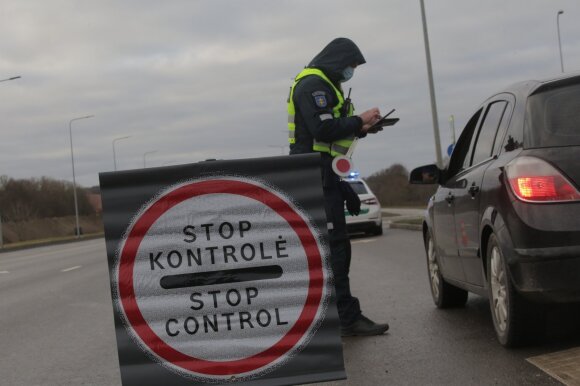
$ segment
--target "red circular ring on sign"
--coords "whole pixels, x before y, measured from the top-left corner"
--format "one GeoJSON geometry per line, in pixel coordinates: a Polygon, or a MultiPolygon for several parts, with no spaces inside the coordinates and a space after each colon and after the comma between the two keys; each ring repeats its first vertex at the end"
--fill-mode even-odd
{"type": "Polygon", "coordinates": [[[148,348],[160,357],[172,363],[174,366],[200,374],[225,376],[244,373],[261,368],[277,360],[297,345],[313,323],[322,300],[322,290],[324,279],[322,259],[316,240],[305,220],[285,201],[271,192],[257,185],[242,181],[221,179],[189,183],[170,192],[153,203],[136,221],[127,237],[121,253],[118,269],[118,279],[119,295],[124,312],[129,323],[137,335],[148,348]],[[168,210],[187,199],[208,194],[224,194],[222,193],[240,195],[255,200],[269,207],[286,220],[300,240],[307,256],[309,275],[309,285],[306,301],[298,319],[292,328],[273,346],[248,358],[230,361],[210,361],[186,355],[170,346],[154,332],[143,317],[136,300],[133,279],[133,270],[138,249],[149,228],[168,210]]]}

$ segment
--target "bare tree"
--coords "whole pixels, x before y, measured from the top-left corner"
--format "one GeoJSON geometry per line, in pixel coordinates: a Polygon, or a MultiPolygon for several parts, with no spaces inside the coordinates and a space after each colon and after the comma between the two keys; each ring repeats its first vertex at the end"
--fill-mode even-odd
{"type": "MultiPolygon", "coordinates": [[[[71,183],[52,179],[45,177],[38,179],[14,179],[4,176],[0,176],[0,212],[7,221],[25,221],[38,218],[57,217],[69,216],[74,214],[73,197],[73,187],[71,183]]],[[[78,187],[77,192],[79,207],[79,214],[84,215],[93,214],[93,210],[86,196],[86,189],[78,187]]]]}
{"type": "Polygon", "coordinates": [[[435,192],[437,186],[431,185],[422,186],[418,185],[411,185],[408,183],[409,173],[403,165],[399,164],[394,164],[387,168],[378,172],[365,179],[379,200],[382,206],[426,206],[428,200],[435,192]]]}

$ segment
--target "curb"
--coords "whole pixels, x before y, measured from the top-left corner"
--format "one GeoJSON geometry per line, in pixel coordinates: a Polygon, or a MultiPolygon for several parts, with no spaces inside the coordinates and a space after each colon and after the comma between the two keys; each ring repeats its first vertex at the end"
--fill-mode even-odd
{"type": "Polygon", "coordinates": [[[104,234],[100,233],[102,234],[98,234],[80,237],[79,239],[72,237],[71,239],[67,239],[55,241],[50,241],[34,243],[28,245],[14,246],[6,245],[2,248],[0,248],[0,254],[28,249],[53,245],[65,244],[83,241],[86,241],[95,239],[104,238],[104,234]]]}

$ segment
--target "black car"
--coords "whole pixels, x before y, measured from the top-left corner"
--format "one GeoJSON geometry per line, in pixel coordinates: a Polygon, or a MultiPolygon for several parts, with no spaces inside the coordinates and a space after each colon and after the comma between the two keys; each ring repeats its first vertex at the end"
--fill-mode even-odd
{"type": "Polygon", "coordinates": [[[516,346],[543,332],[545,303],[580,303],[580,74],[542,81],[528,81],[516,84],[486,100],[469,120],[458,140],[446,168],[441,170],[434,164],[413,169],[410,176],[411,183],[440,185],[428,204],[423,229],[432,296],[437,308],[464,306],[468,291],[489,297],[493,322],[498,339],[503,346],[516,346]]]}

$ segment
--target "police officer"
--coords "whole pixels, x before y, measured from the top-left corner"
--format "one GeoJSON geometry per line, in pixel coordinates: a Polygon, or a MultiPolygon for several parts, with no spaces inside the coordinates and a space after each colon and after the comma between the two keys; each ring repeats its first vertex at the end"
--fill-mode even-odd
{"type": "Polygon", "coordinates": [[[332,171],[332,161],[335,156],[346,154],[355,136],[360,138],[365,137],[369,128],[381,118],[379,108],[373,108],[354,116],[354,107],[345,101],[342,84],[351,78],[356,67],[365,63],[365,59],[356,44],[347,38],[337,38],[330,42],[297,76],[291,88],[288,100],[288,119],[290,154],[299,154],[317,152],[321,153],[323,189],[328,226],[331,257],[331,266],[333,271],[342,336],[369,335],[380,335],[389,329],[388,324],[378,324],[362,315],[358,299],[350,293],[349,272],[351,256],[351,247],[346,228],[344,209],[344,203],[347,198],[347,208],[356,214],[360,208],[360,201],[348,183],[343,181],[332,171]]]}

